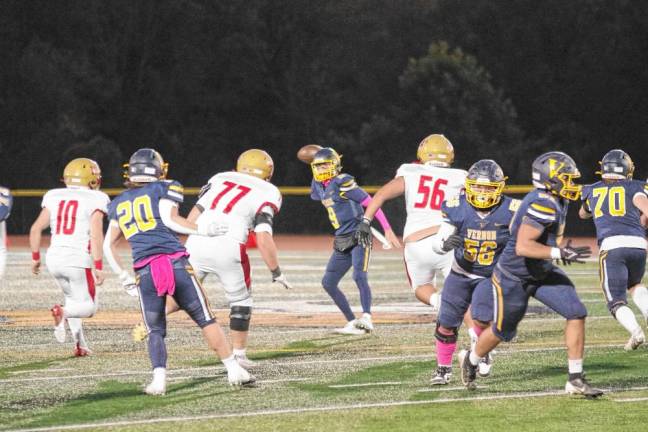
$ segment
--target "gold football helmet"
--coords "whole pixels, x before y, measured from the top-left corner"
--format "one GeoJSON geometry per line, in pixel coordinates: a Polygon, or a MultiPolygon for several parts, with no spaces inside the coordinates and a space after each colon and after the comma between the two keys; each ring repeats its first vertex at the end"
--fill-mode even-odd
{"type": "Polygon", "coordinates": [[[244,152],[240,155],[237,161],[236,170],[238,172],[245,173],[262,179],[268,181],[271,179],[274,169],[274,164],[270,155],[265,151],[257,149],[252,149],[244,152]]]}
{"type": "Polygon", "coordinates": [[[93,160],[86,158],[78,158],[69,162],[64,169],[63,174],[63,180],[66,186],[78,186],[89,187],[92,189],[98,189],[101,184],[101,171],[99,165],[93,160]]]}
{"type": "Polygon", "coordinates": [[[423,139],[419,145],[417,152],[417,157],[421,163],[448,167],[454,162],[454,150],[452,145],[448,139],[442,134],[432,134],[423,139]]]}

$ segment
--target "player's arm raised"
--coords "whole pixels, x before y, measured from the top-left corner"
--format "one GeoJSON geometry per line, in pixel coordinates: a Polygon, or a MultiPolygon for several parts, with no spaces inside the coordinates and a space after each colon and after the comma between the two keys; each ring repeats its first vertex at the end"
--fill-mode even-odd
{"type": "Polygon", "coordinates": [[[43,230],[49,227],[50,213],[47,208],[42,208],[42,209],[39,215],[32,225],[30,229],[29,241],[32,254],[32,260],[31,269],[33,274],[39,274],[41,262],[40,255],[40,248],[42,233],[43,230]]]}

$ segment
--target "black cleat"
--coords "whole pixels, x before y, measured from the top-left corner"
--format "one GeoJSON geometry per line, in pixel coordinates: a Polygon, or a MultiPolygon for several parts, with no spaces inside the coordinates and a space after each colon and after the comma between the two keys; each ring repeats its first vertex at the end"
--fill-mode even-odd
{"type": "Polygon", "coordinates": [[[569,394],[583,395],[588,399],[594,399],[603,395],[604,393],[602,390],[594,388],[590,385],[584,377],[579,377],[567,381],[565,388],[565,392],[569,394]]]}
{"type": "Polygon", "coordinates": [[[462,381],[468,390],[475,390],[477,386],[475,381],[476,379],[478,367],[471,364],[469,359],[470,355],[470,351],[462,350],[458,355],[461,366],[461,375],[462,381]]]}
{"type": "Polygon", "coordinates": [[[438,366],[436,370],[435,376],[431,378],[430,383],[432,385],[446,385],[450,382],[452,375],[452,368],[444,366],[438,366]]]}

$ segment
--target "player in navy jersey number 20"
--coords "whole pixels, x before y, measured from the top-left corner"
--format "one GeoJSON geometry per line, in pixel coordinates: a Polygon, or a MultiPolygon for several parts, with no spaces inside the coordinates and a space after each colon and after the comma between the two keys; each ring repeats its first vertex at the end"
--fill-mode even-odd
{"type": "Polygon", "coordinates": [[[208,344],[218,355],[226,367],[230,384],[237,385],[252,384],[255,379],[237,363],[220,327],[211,312],[208,301],[188,261],[188,254],[175,233],[204,235],[209,236],[221,235],[227,232],[227,225],[211,221],[206,224],[194,224],[178,214],[178,204],[183,201],[183,187],[176,181],[166,180],[167,165],[158,152],[152,149],[140,149],[131,156],[126,174],[128,190],[116,197],[109,207],[109,226],[104,245],[104,252],[113,270],[120,275],[121,282],[127,289],[132,287],[133,282],[127,271],[122,269],[115,247],[122,235],[127,239],[131,247],[142,316],[148,333],[148,350],[153,369],[153,381],[145,387],[146,394],[161,395],[166,392],[166,372],[167,352],[165,343],[166,329],[165,303],[167,296],[172,296],[177,304],[186,312],[201,329],[208,344]]]}
{"type": "Polygon", "coordinates": [[[633,180],[634,165],[629,155],[622,150],[616,149],[606,153],[601,162],[601,181],[584,187],[582,199],[583,203],[579,213],[583,219],[592,218],[596,229],[599,248],[599,273],[601,280],[601,287],[604,293],[609,311],[631,336],[625,346],[626,351],[634,350],[645,342],[645,335],[627,302],[627,293],[629,292],[644,318],[648,320],[648,290],[641,282],[645,271],[646,261],[646,245],[645,228],[641,222],[641,215],[648,216],[648,185],[644,182],[633,180]]]}

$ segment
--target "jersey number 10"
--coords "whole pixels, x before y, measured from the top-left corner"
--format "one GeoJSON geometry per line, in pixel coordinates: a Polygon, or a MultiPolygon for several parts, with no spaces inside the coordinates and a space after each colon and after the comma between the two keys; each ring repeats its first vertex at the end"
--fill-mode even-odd
{"type": "Polygon", "coordinates": [[[414,208],[428,208],[435,210],[440,210],[445,197],[445,191],[440,187],[447,185],[448,181],[445,179],[440,178],[435,181],[433,185],[430,185],[434,179],[431,176],[421,175],[418,188],[418,194],[423,196],[422,197],[421,201],[414,204],[414,208]]]}
{"type": "Polygon", "coordinates": [[[70,235],[74,233],[76,222],[76,217],[79,204],[77,200],[61,200],[58,205],[55,234],[59,234],[70,235]]]}

